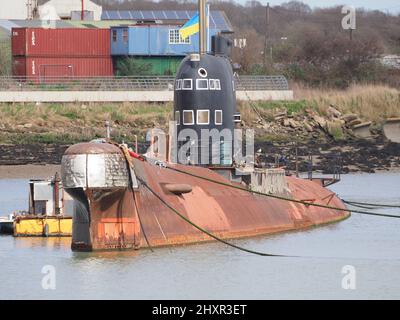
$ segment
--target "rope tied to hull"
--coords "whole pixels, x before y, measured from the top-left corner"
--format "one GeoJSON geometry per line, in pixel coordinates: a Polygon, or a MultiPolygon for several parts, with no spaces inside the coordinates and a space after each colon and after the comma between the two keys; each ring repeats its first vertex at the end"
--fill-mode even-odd
{"type": "Polygon", "coordinates": [[[377,216],[391,218],[400,218],[400,215],[396,215],[380,213],[375,213],[367,211],[359,210],[355,210],[346,208],[342,208],[310,202],[294,199],[272,194],[269,194],[244,188],[227,183],[215,180],[202,176],[201,176],[168,166],[166,166],[167,169],[184,174],[197,178],[210,182],[224,186],[255,194],[272,198],[284,201],[301,204],[307,207],[311,206],[339,211],[346,212],[357,213],[365,215],[377,216]]]}
{"type": "MultiPolygon", "coordinates": [[[[358,210],[340,208],[327,205],[319,204],[314,203],[280,196],[269,193],[264,193],[239,187],[231,184],[218,181],[201,176],[196,175],[188,172],[171,167],[163,163],[162,167],[168,169],[184,174],[228,187],[233,188],[251,193],[276,199],[300,204],[304,205],[307,207],[311,206],[334,210],[345,212],[356,213],[365,215],[385,217],[388,218],[400,218],[400,214],[397,215],[358,210]]],[[[358,208],[370,210],[374,210],[378,208],[400,208],[400,204],[382,204],[359,202],[351,201],[340,199],[344,203],[358,208]]],[[[135,158],[143,162],[147,161],[146,157],[142,155],[136,153],[115,143],[112,143],[120,147],[123,152],[128,163],[131,168],[133,167],[132,158],[135,158]]]]}
{"type": "MultiPolygon", "coordinates": [[[[120,150],[121,150],[123,154],[128,167],[129,167],[128,174],[132,187],[133,175],[132,177],[133,171],[133,158],[137,159],[141,161],[145,161],[143,157],[139,155],[128,149],[125,145],[121,145],[114,143],[114,145],[118,146],[120,150]]],[[[143,233],[143,235],[148,246],[151,252],[154,252],[153,248],[148,239],[143,223],[137,202],[137,200],[133,188],[131,188],[133,201],[137,215],[140,227],[143,233]]]]}
{"type": "MultiPolygon", "coordinates": [[[[254,191],[230,184],[218,181],[212,179],[197,175],[165,165],[163,168],[169,169],[180,173],[185,174],[214,183],[228,187],[251,193],[269,197],[285,201],[288,201],[301,204],[307,207],[312,206],[335,210],[345,212],[351,212],[377,216],[400,218],[400,216],[374,213],[358,210],[353,210],[340,208],[303,201],[270,194],[254,191]]],[[[211,238],[219,242],[238,250],[248,253],[266,257],[287,257],[298,258],[301,256],[282,255],[267,253],[249,249],[236,245],[217,236],[205,229],[199,226],[186,217],[176,209],[173,207],[158,194],[141,178],[137,177],[137,180],[144,186],[166,207],[183,220],[201,232],[207,235],[211,238]]],[[[146,235],[142,221],[141,221],[135,195],[134,200],[141,228],[144,234],[145,239],[151,251],[154,251],[146,235]]],[[[133,170],[132,155],[121,148],[124,154],[130,168],[133,170]]],[[[139,160],[144,160],[144,158],[136,158],[139,160]]],[[[314,258],[312,257],[302,257],[305,258],[314,258]]]]}
{"type": "Polygon", "coordinates": [[[294,257],[296,256],[281,255],[266,253],[253,250],[249,249],[236,245],[221,238],[217,236],[203,228],[199,226],[186,217],[173,207],[167,202],[158,194],[142,179],[138,178],[142,185],[146,187],[155,197],[169,209],[179,217],[195,228],[217,241],[229,246],[235,249],[245,252],[261,256],[268,257],[294,257]]]}

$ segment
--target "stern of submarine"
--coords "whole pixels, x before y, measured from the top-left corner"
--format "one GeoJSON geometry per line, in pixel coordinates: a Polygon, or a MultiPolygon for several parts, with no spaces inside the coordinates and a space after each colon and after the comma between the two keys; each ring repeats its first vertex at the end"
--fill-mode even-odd
{"type": "Polygon", "coordinates": [[[114,249],[136,249],[140,247],[140,226],[135,205],[135,196],[129,170],[130,170],[123,152],[119,147],[108,143],[82,143],[69,147],[62,158],[62,181],[65,191],[72,196],[75,201],[75,208],[73,217],[72,250],[77,251],[85,251],[114,249]]]}

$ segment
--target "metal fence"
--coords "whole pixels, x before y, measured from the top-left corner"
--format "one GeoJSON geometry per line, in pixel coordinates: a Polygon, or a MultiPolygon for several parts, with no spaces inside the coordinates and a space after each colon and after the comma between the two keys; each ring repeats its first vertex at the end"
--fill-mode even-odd
{"type": "MultiPolygon", "coordinates": [[[[174,88],[175,77],[170,76],[142,76],[138,77],[48,77],[44,78],[10,77],[0,77],[0,91],[161,91],[167,90],[171,92],[174,88]]],[[[241,76],[235,78],[236,84],[236,89],[244,91],[288,90],[289,88],[287,79],[283,76],[241,76]]]]}

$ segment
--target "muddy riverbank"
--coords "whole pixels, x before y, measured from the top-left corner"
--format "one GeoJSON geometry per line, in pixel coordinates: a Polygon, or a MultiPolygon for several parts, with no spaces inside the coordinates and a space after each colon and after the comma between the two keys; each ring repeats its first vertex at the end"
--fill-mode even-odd
{"type": "Polygon", "coordinates": [[[339,173],[354,173],[358,172],[373,173],[380,171],[396,171],[400,170],[400,144],[392,143],[382,138],[372,140],[354,140],[338,142],[334,141],[328,141],[324,143],[310,142],[306,143],[276,144],[266,142],[258,144],[258,151],[260,147],[263,154],[261,158],[263,162],[270,163],[280,159],[284,163],[286,159],[287,166],[292,170],[296,170],[296,148],[298,167],[300,172],[308,172],[311,167],[313,171],[318,171],[325,174],[339,173]]]}
{"type": "MultiPolygon", "coordinates": [[[[300,142],[296,143],[256,142],[255,150],[260,152],[259,161],[269,166],[279,161],[281,165],[285,165],[291,170],[296,170],[296,157],[300,172],[307,172],[311,168],[315,171],[326,174],[363,172],[372,173],[379,171],[400,171],[400,144],[390,143],[382,137],[371,140],[365,140],[359,139],[344,141],[309,142],[305,143],[300,142]]],[[[27,144],[29,145],[0,145],[0,178],[43,178],[53,175],[59,168],[62,156],[69,145],[27,144]]]]}
{"type": "Polygon", "coordinates": [[[0,164],[0,179],[46,179],[50,178],[54,176],[56,172],[60,173],[60,169],[61,169],[59,165],[9,165],[5,166],[0,164]]]}

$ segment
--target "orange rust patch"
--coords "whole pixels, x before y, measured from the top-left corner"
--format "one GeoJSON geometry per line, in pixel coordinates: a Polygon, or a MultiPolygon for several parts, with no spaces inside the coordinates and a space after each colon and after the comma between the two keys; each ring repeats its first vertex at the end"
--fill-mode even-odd
{"type": "Polygon", "coordinates": [[[211,227],[215,230],[226,230],[230,228],[229,222],[223,210],[217,201],[212,197],[206,194],[202,188],[196,186],[191,193],[186,194],[179,198],[179,202],[183,205],[185,209],[188,214],[188,218],[196,224],[206,228],[211,227]]]}

